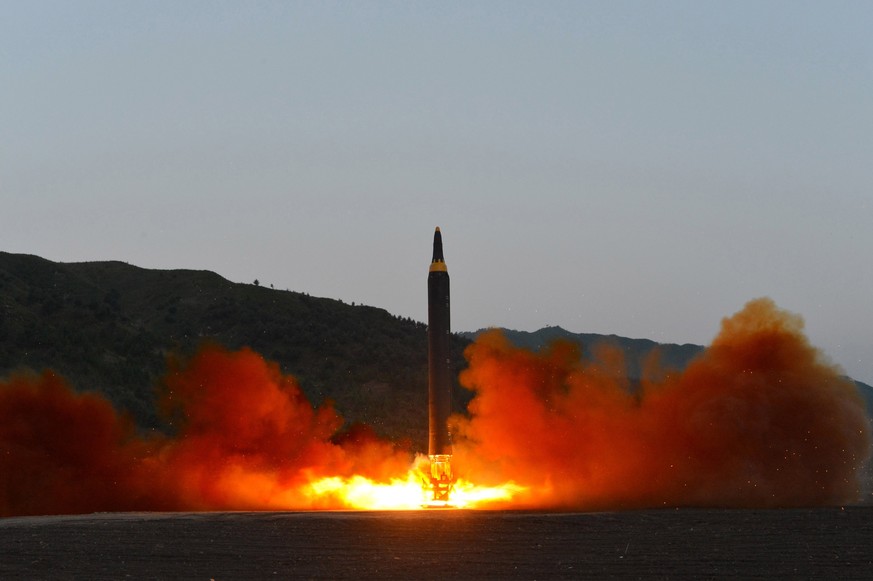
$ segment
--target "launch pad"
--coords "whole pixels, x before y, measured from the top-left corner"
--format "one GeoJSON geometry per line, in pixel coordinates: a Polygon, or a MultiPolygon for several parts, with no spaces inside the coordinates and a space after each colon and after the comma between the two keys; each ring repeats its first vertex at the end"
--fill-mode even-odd
{"type": "Polygon", "coordinates": [[[455,481],[451,466],[451,455],[429,455],[430,463],[430,474],[427,484],[431,498],[424,506],[426,508],[454,508],[450,501],[451,493],[453,489],[455,481]]]}

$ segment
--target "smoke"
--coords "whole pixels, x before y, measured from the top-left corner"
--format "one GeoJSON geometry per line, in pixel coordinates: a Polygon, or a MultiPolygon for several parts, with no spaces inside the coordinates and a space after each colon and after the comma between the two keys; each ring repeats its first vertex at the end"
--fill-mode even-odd
{"type": "Polygon", "coordinates": [[[140,479],[141,472],[137,459],[153,455],[159,445],[158,440],[146,441],[135,436],[132,422],[128,418],[119,416],[104,398],[91,394],[76,394],[55,374],[48,372],[41,375],[20,375],[0,385],[0,515],[73,513],[141,507],[171,508],[170,499],[161,499],[160,492],[149,489],[140,479]]]}
{"type": "Polygon", "coordinates": [[[859,499],[861,470],[870,453],[870,426],[857,388],[807,342],[800,317],[777,309],[770,299],[757,299],[725,321],[711,346],[681,373],[659,369],[656,361],[649,362],[649,376],[660,377],[632,393],[619,371],[624,368],[620,352],[601,350],[595,362],[581,360],[577,346],[561,341],[538,353],[516,348],[496,331],[483,336],[465,352],[470,367],[461,374],[462,384],[475,392],[467,419],[454,417],[456,469],[473,481],[485,483],[511,480],[530,488],[514,505],[592,509],[672,506],[782,507],[847,503],[859,499]]]}
{"type": "Polygon", "coordinates": [[[189,507],[250,509],[308,507],[308,501],[297,492],[304,483],[321,476],[349,476],[355,474],[371,477],[398,476],[408,470],[409,455],[386,442],[380,442],[371,431],[356,429],[352,436],[340,434],[332,441],[343,421],[330,404],[314,409],[291,376],[282,376],[277,365],[266,363],[262,357],[248,349],[232,353],[211,345],[189,362],[172,361],[161,394],[160,409],[176,420],[179,430],[178,437],[163,452],[164,463],[171,468],[170,473],[183,487],[181,494],[189,507]]]}
{"type": "MultiPolygon", "coordinates": [[[[619,350],[599,347],[591,360],[582,360],[577,345],[559,341],[539,353],[516,348],[497,332],[484,335],[465,352],[470,364],[460,381],[475,393],[466,417],[453,417],[455,474],[476,485],[499,486],[511,481],[526,488],[502,505],[517,508],[608,509],[665,506],[783,507],[847,503],[859,498],[861,470],[871,451],[870,425],[856,387],[807,342],[800,317],[781,311],[768,299],[758,299],[722,323],[722,329],[709,348],[680,373],[661,368],[655,358],[647,363],[647,380],[638,386],[628,380],[619,350]]],[[[330,488],[359,475],[382,483],[410,477],[411,455],[405,446],[382,440],[368,426],[354,425],[341,432],[342,420],[330,403],[313,408],[294,379],[249,349],[232,352],[211,344],[189,359],[171,359],[158,391],[159,410],[173,428],[173,436],[138,434],[132,421],[96,394],[76,393],[55,373],[22,374],[0,382],[0,516],[132,510],[235,510],[343,508],[351,505],[330,488]],[[326,494],[313,494],[311,485],[327,477],[326,494]]],[[[383,492],[388,507],[399,491],[387,487],[383,492]]]]}
{"type": "Polygon", "coordinates": [[[249,349],[233,352],[209,345],[188,361],[172,360],[160,390],[159,407],[176,429],[175,437],[137,435],[129,418],[118,414],[106,400],[95,394],[75,394],[60,378],[49,372],[39,375],[20,375],[0,384],[0,516],[124,510],[172,510],[342,508],[340,502],[314,499],[304,493],[303,485],[322,476],[360,475],[381,480],[405,474],[411,464],[408,451],[376,437],[372,430],[355,425],[344,433],[337,433],[343,421],[330,404],[315,408],[306,400],[295,380],[249,349]]]}

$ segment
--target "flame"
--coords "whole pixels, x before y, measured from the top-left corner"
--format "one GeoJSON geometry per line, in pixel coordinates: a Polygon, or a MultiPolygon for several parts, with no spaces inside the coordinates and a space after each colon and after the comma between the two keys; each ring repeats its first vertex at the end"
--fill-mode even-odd
{"type": "Polygon", "coordinates": [[[475,509],[490,508],[505,508],[514,506],[513,501],[519,495],[525,492],[529,489],[511,481],[492,486],[478,485],[461,478],[456,483],[449,504],[458,508],[471,508],[475,509]]]}
{"type": "Polygon", "coordinates": [[[393,479],[386,483],[377,481],[358,475],[347,478],[336,476],[326,477],[304,486],[303,494],[313,499],[313,504],[317,505],[326,502],[330,504],[338,504],[345,508],[364,510],[414,510],[423,507],[425,495],[421,484],[411,471],[405,479],[393,479]]]}
{"type": "Polygon", "coordinates": [[[442,502],[432,501],[429,477],[429,460],[424,456],[418,455],[412,467],[403,478],[395,478],[382,482],[358,475],[349,477],[329,476],[313,481],[303,487],[303,493],[314,506],[331,506],[340,505],[344,508],[359,510],[416,510],[426,508],[493,508],[510,503],[515,496],[524,492],[525,488],[512,482],[491,486],[480,486],[463,479],[455,480],[449,500],[442,502]]]}

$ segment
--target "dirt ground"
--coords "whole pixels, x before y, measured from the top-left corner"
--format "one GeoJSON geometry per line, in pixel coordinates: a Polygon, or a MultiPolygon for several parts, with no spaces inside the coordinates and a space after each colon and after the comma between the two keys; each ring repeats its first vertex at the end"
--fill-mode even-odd
{"type": "Polygon", "coordinates": [[[0,519],[0,579],[254,579],[277,578],[312,579],[429,579],[444,578],[497,579],[609,579],[795,578],[870,579],[873,569],[873,506],[806,510],[672,510],[601,513],[553,513],[440,510],[404,512],[224,513],[132,513],[0,519]]]}

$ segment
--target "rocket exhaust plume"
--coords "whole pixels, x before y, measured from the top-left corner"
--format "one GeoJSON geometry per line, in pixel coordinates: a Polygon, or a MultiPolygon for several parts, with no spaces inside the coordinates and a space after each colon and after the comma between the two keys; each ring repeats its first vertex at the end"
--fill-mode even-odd
{"type": "Polygon", "coordinates": [[[451,411],[451,396],[452,380],[450,354],[450,305],[449,276],[444,258],[441,233],[437,226],[434,234],[432,259],[428,276],[428,399],[429,437],[428,452],[430,463],[429,483],[431,494],[431,506],[445,506],[449,501],[454,482],[451,463],[452,453],[448,422],[451,411]]]}
{"type": "Polygon", "coordinates": [[[329,404],[315,408],[308,402],[292,377],[281,374],[278,367],[247,348],[233,353],[214,345],[204,347],[190,361],[173,360],[160,392],[159,407],[176,429],[176,436],[139,437],[130,419],[117,413],[101,395],[74,393],[56,374],[19,375],[0,383],[0,516],[130,510],[266,510],[342,508],[353,506],[338,487],[327,491],[312,484],[328,478],[386,482],[406,476],[411,461],[408,451],[375,436],[371,430],[357,426],[338,432],[342,420],[329,404]]]}
{"type": "Polygon", "coordinates": [[[870,424],[856,386],[807,342],[800,317],[777,309],[768,298],[750,301],[742,311],[723,321],[721,331],[708,349],[681,372],[660,371],[653,360],[648,375],[659,379],[644,381],[640,391],[634,394],[616,371],[623,366],[620,352],[602,352],[595,361],[581,361],[577,345],[562,341],[539,353],[516,348],[497,332],[481,336],[466,352],[470,367],[461,376],[461,384],[475,392],[467,418],[454,418],[457,433],[453,459],[458,470],[477,483],[501,482],[511,478],[528,489],[511,503],[515,506],[590,509],[604,509],[676,506],[774,507],[828,505],[856,502],[860,497],[862,469],[871,452],[870,424]]]}

